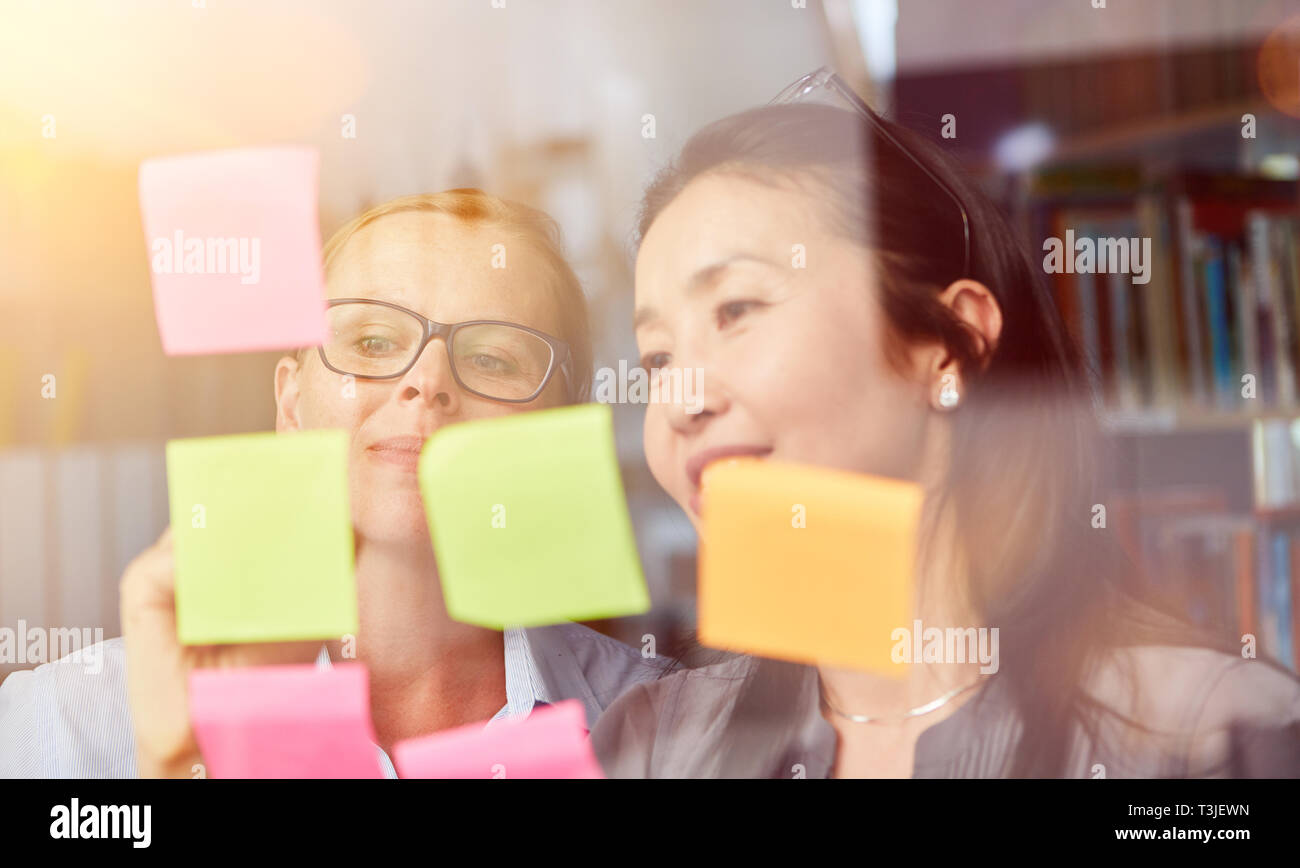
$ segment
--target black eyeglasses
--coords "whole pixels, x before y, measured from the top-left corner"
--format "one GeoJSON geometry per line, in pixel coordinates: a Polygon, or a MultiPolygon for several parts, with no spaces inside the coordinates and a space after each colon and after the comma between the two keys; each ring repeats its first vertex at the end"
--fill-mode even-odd
{"type": "Polygon", "coordinates": [[[436,338],[444,339],[454,381],[466,391],[491,400],[524,404],[536,399],[546,387],[557,369],[564,375],[566,388],[572,391],[571,354],[566,342],[534,329],[505,321],[479,320],[450,324],[436,323],[411,310],[392,303],[370,299],[348,298],[328,300],[328,339],[318,350],[322,362],[330,371],[365,379],[395,379],[409,372],[429,343],[436,338]]]}
{"type": "Polygon", "coordinates": [[[929,169],[908,149],[891,134],[871,108],[831,69],[823,67],[802,77],[784,89],[770,103],[819,102],[849,107],[866,119],[877,133],[904,154],[912,163],[941,189],[952,202],[960,215],[964,257],[962,273],[959,277],[970,277],[970,220],[967,212],[955,192],[929,169]]]}

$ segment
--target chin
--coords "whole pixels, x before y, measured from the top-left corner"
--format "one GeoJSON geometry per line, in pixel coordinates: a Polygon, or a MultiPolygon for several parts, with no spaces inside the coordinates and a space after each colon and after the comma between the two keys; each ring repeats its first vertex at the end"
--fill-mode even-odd
{"type": "Polygon", "coordinates": [[[391,498],[382,503],[361,505],[354,510],[354,523],[358,534],[367,540],[394,542],[428,543],[429,530],[422,502],[418,497],[410,498],[391,498]]]}
{"type": "Polygon", "coordinates": [[[683,509],[687,517],[698,537],[702,533],[701,522],[701,518],[688,509],[684,508],[683,509]]]}
{"type": "Polygon", "coordinates": [[[689,493],[682,497],[673,496],[674,501],[698,532],[701,519],[691,508],[690,497],[689,493]]]}

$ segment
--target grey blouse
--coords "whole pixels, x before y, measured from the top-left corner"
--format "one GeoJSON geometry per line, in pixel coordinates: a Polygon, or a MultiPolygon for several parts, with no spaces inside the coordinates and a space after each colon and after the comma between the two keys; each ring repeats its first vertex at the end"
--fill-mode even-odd
{"type": "MultiPolygon", "coordinates": [[[[1239,658],[1210,649],[1169,646],[1136,646],[1118,651],[1095,671],[1088,684],[1091,695],[1154,730],[1148,734],[1106,719],[1093,739],[1079,729],[1072,736],[1066,777],[1300,777],[1300,680],[1259,660],[1239,658]]],[[[592,746],[610,778],[829,777],[834,767],[837,736],[820,711],[818,674],[816,668],[750,657],[737,657],[721,663],[673,674],[633,687],[605,710],[592,733],[592,746]]],[[[1005,777],[1022,725],[1007,695],[1006,682],[995,675],[950,716],[922,732],[915,747],[914,777],[1005,777]]]]}

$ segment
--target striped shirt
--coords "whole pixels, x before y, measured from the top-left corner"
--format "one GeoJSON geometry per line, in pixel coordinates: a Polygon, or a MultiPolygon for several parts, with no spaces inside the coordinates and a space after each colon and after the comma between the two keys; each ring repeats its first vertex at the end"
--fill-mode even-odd
{"type": "MultiPolygon", "coordinates": [[[[126,660],[121,638],[112,638],[93,648],[102,656],[88,667],[78,652],[31,670],[14,672],[0,684],[0,778],[125,778],[137,776],[134,736],[126,688],[126,660]]],[[[503,634],[507,702],[486,725],[504,718],[526,717],[535,706],[573,698],[584,702],[589,730],[603,710],[630,685],[657,677],[661,670],[654,659],[643,659],[639,651],[582,625],[568,623],[551,626],[506,630],[503,634]]],[[[396,778],[393,764],[385,752],[376,745],[384,775],[396,778]]],[[[328,652],[323,648],[316,665],[330,667],[328,652]]]]}

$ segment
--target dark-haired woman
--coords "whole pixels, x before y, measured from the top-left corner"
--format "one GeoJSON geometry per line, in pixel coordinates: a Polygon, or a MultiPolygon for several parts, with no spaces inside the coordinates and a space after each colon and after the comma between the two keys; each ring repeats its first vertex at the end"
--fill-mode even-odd
{"type": "Polygon", "coordinates": [[[1143,597],[1109,531],[1092,528],[1094,427],[1084,368],[1031,258],[992,205],[935,145],[862,110],[799,103],[764,107],[725,118],[698,132],[644,195],[636,270],[636,330],[645,368],[701,368],[704,411],[693,414],[667,403],[647,408],[644,449],[653,475],[698,524],[702,465],[729,455],[753,455],[916,481],[926,493],[918,552],[916,617],[926,625],[999,630],[997,673],[975,662],[910,663],[905,679],[741,656],[634,687],[610,707],[592,734],[599,758],[613,777],[1014,776],[1300,776],[1300,682],[1280,667],[1214,643],[1143,597]]]}

